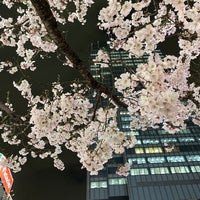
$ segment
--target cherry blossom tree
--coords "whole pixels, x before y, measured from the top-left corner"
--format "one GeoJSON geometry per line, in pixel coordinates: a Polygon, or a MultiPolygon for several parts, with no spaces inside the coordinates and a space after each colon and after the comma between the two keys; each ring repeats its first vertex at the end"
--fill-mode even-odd
{"type": "MultiPolygon", "coordinates": [[[[131,130],[161,127],[170,133],[174,133],[186,127],[185,121],[190,118],[195,124],[200,125],[200,88],[198,78],[192,78],[199,73],[198,65],[193,66],[193,62],[197,62],[200,51],[200,2],[196,0],[164,0],[160,1],[150,0],[125,1],[121,0],[107,0],[107,6],[100,10],[98,18],[98,27],[111,35],[108,43],[111,49],[129,51],[129,56],[142,57],[145,53],[149,55],[148,63],[139,64],[136,71],[130,70],[115,78],[113,86],[121,95],[116,95],[113,89],[108,88],[104,83],[96,80],[91,74],[87,66],[72,49],[66,41],[60,27],[78,20],[83,25],[85,24],[87,11],[95,3],[91,0],[4,0],[0,2],[14,13],[12,17],[0,16],[0,40],[2,45],[14,49],[20,61],[18,64],[9,60],[1,60],[0,71],[6,71],[11,74],[23,74],[27,71],[34,72],[37,68],[36,59],[45,59],[45,54],[51,56],[53,53],[63,57],[63,64],[72,67],[82,75],[84,84],[75,82],[70,85],[70,90],[66,90],[61,81],[53,82],[51,89],[46,95],[33,93],[31,81],[24,75],[18,82],[13,82],[13,85],[27,102],[25,115],[19,115],[15,110],[14,102],[0,102],[1,129],[3,141],[12,145],[17,145],[21,147],[18,155],[14,155],[7,159],[8,165],[15,171],[19,171],[29,155],[42,158],[51,157],[55,167],[61,170],[65,168],[60,156],[65,148],[77,153],[83,166],[92,174],[96,174],[113,155],[123,153],[125,149],[133,147],[136,141],[134,135],[126,136],[117,126],[117,113],[121,108],[126,109],[132,118],[131,125],[131,130]],[[179,55],[166,55],[163,59],[155,52],[157,46],[168,38],[175,35],[178,39],[179,55]],[[103,106],[99,103],[100,99],[106,99],[107,106],[103,106]],[[96,100],[94,104],[90,100],[92,90],[92,95],[96,100]]],[[[109,67],[111,61],[108,54],[100,49],[93,63],[98,64],[102,67],[109,67]]],[[[118,169],[117,174],[126,175],[130,167],[127,163],[118,169]]]]}

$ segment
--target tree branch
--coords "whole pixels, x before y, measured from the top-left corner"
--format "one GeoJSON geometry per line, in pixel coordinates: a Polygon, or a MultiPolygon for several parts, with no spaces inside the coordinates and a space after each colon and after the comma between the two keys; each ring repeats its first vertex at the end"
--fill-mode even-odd
{"type": "Polygon", "coordinates": [[[71,48],[62,35],[59,29],[58,30],[58,25],[55,18],[54,17],[49,4],[47,0],[31,0],[32,3],[37,13],[45,27],[50,37],[54,42],[57,46],[60,51],[72,62],[75,69],[79,71],[83,78],[88,81],[88,85],[94,89],[98,90],[101,93],[103,93],[110,97],[117,106],[126,108],[128,106],[123,102],[111,91],[104,85],[93,78],[91,74],[87,69],[87,68],[84,63],[78,56],[71,48]]]}
{"type": "Polygon", "coordinates": [[[0,101],[0,110],[6,111],[5,112],[9,115],[7,116],[13,117],[13,113],[14,115],[13,111],[11,111],[9,107],[4,104],[4,103],[0,101]]]}

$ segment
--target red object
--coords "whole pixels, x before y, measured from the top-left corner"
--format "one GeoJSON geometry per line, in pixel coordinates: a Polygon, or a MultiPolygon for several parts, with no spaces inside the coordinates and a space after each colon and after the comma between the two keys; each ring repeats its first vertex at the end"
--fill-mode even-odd
{"type": "Polygon", "coordinates": [[[0,167],[0,176],[5,189],[8,195],[10,193],[13,182],[13,178],[9,168],[7,167],[0,167]]]}

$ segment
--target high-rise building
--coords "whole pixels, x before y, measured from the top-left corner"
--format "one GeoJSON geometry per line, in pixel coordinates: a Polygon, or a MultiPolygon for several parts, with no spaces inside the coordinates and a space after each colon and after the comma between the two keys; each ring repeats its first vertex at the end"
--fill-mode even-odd
{"type": "MultiPolygon", "coordinates": [[[[161,129],[149,129],[145,131],[138,130],[134,132],[137,139],[137,143],[134,148],[126,150],[126,152],[122,155],[116,155],[105,165],[104,169],[100,171],[98,175],[92,176],[88,174],[87,181],[87,200],[171,200],[195,200],[200,199],[200,127],[188,122],[187,129],[181,131],[173,135],[168,133],[161,129]],[[128,162],[131,164],[130,176],[126,177],[122,177],[116,174],[115,173],[119,165],[128,162]]],[[[139,63],[144,63],[148,60],[148,55],[146,55],[141,58],[130,58],[127,52],[121,51],[111,51],[107,50],[110,56],[111,62],[109,67],[105,68],[101,68],[97,65],[91,64],[90,69],[93,76],[97,79],[104,82],[108,86],[112,86],[113,77],[112,72],[116,77],[128,70],[134,70],[139,63]]],[[[130,135],[130,117],[125,109],[121,109],[118,113],[119,128],[126,134],[130,135]]],[[[91,53],[91,59],[94,59],[97,53],[97,49],[92,48],[91,53]]]]}

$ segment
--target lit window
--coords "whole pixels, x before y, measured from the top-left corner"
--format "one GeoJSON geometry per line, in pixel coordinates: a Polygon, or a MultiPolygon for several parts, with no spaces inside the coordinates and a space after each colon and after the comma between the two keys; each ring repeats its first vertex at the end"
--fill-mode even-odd
{"type": "Polygon", "coordinates": [[[138,154],[143,154],[144,152],[143,148],[135,148],[135,153],[138,154]]]}
{"type": "Polygon", "coordinates": [[[129,158],[128,161],[131,165],[134,164],[145,164],[146,162],[145,158],[129,158]]]}
{"type": "Polygon", "coordinates": [[[130,172],[131,175],[145,175],[149,174],[148,171],[148,169],[146,168],[138,168],[136,169],[131,169],[130,172]]]}
{"type": "Polygon", "coordinates": [[[126,128],[124,129],[130,128],[130,125],[128,124],[122,124],[122,128],[126,128]]]}
{"type": "Polygon", "coordinates": [[[162,148],[160,147],[148,147],[150,148],[145,148],[145,153],[162,153],[162,148]]]}
{"type": "Polygon", "coordinates": [[[133,135],[131,131],[124,131],[122,132],[126,135],[133,135]]]}
{"type": "Polygon", "coordinates": [[[190,129],[183,129],[181,130],[177,133],[181,133],[186,134],[184,133],[188,134],[186,133],[191,133],[190,129]]]}
{"type": "Polygon", "coordinates": [[[132,119],[132,117],[128,116],[123,116],[122,118],[121,116],[121,121],[131,121],[132,119]]]}
{"type": "Polygon", "coordinates": [[[167,167],[158,167],[156,168],[150,168],[151,175],[152,174],[169,174],[169,171],[167,167]]]}
{"type": "Polygon", "coordinates": [[[98,181],[94,182],[91,182],[90,184],[90,188],[107,188],[107,181],[98,181]]]}
{"type": "Polygon", "coordinates": [[[177,139],[175,138],[161,138],[161,142],[164,143],[168,143],[177,142],[177,139]]]}
{"type": "Polygon", "coordinates": [[[141,140],[137,139],[136,144],[136,145],[140,145],[141,144],[141,140]]]}
{"type": "Polygon", "coordinates": [[[93,75],[93,78],[100,78],[100,75],[93,75]]]}
{"type": "Polygon", "coordinates": [[[159,140],[157,139],[144,139],[143,142],[143,144],[158,144],[159,142],[159,140]]]}
{"type": "Polygon", "coordinates": [[[173,174],[176,173],[189,173],[190,172],[188,167],[184,166],[180,166],[178,167],[170,167],[171,171],[173,174]]]}
{"type": "Polygon", "coordinates": [[[137,131],[133,131],[133,133],[135,136],[140,134],[139,133],[138,131],[137,131]]]}
{"type": "Polygon", "coordinates": [[[128,111],[123,111],[125,110],[121,111],[120,110],[120,115],[127,115],[128,113],[128,111]]]}
{"type": "Polygon", "coordinates": [[[158,133],[161,134],[166,134],[168,133],[164,130],[158,130],[158,133]]]}
{"type": "Polygon", "coordinates": [[[200,172],[200,166],[190,166],[192,172],[200,172]]]}
{"type": "Polygon", "coordinates": [[[163,157],[151,157],[147,158],[147,161],[150,163],[164,163],[165,162],[165,158],[163,157]]]}
{"type": "Polygon", "coordinates": [[[187,161],[189,162],[196,161],[200,161],[200,155],[189,155],[187,156],[186,157],[187,161]]]}
{"type": "Polygon", "coordinates": [[[183,138],[179,138],[179,142],[194,142],[196,140],[192,137],[181,137],[183,138]]]}
{"type": "Polygon", "coordinates": [[[111,185],[120,185],[127,184],[127,179],[125,178],[112,178],[114,179],[109,179],[108,181],[110,186],[111,185]]]}
{"type": "Polygon", "coordinates": [[[185,162],[185,160],[184,156],[167,156],[166,158],[168,162],[185,162]]]}

